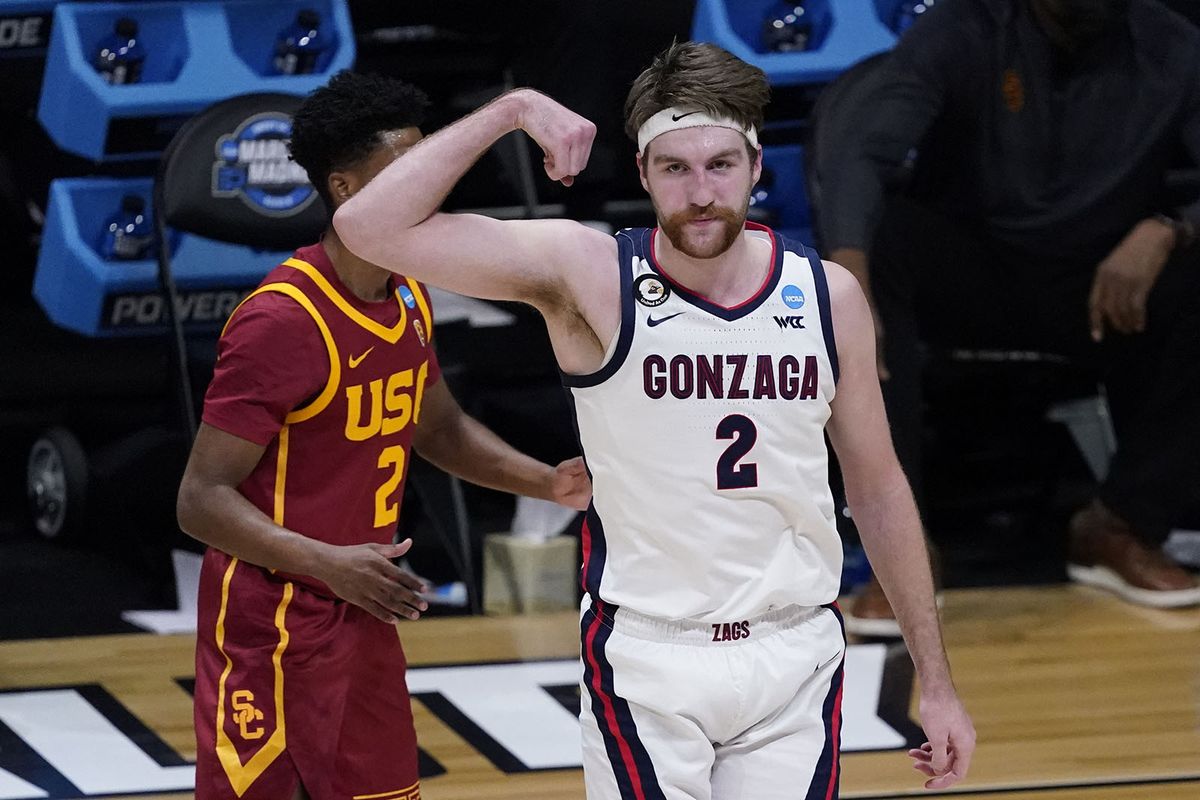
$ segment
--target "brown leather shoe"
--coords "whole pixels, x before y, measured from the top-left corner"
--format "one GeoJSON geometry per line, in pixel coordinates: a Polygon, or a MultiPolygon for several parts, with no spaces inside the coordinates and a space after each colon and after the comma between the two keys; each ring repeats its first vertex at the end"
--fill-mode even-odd
{"type": "Polygon", "coordinates": [[[1111,592],[1131,603],[1158,608],[1175,608],[1200,604],[1200,584],[1184,569],[1169,559],[1159,547],[1149,546],[1139,538],[1130,526],[1096,499],[1072,517],[1069,529],[1068,575],[1074,581],[1111,592]]]}
{"type": "Polygon", "coordinates": [[[901,638],[901,631],[889,602],[877,578],[873,574],[869,581],[858,593],[843,616],[847,633],[868,638],[901,638]]]}

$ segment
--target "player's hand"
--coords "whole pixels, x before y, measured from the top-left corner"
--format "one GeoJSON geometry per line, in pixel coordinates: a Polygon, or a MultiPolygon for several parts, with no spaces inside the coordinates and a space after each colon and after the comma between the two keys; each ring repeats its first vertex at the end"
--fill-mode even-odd
{"type": "Polygon", "coordinates": [[[555,468],[551,481],[551,498],[554,502],[576,510],[586,510],[590,502],[592,491],[592,485],[582,458],[577,457],[562,462],[555,468]]]}
{"type": "Polygon", "coordinates": [[[922,726],[929,740],[919,748],[908,751],[908,755],[914,760],[913,767],[929,778],[923,786],[927,789],[943,789],[951,787],[966,776],[975,747],[976,737],[972,722],[956,695],[929,697],[923,693],[920,702],[920,714],[922,726]]]}
{"type": "Polygon", "coordinates": [[[394,545],[370,544],[331,547],[324,566],[317,577],[324,581],[337,596],[364,609],[384,622],[395,623],[401,618],[415,620],[429,607],[419,594],[429,590],[419,579],[395,565],[390,560],[401,556],[411,548],[411,538],[394,545]]]}
{"type": "Polygon", "coordinates": [[[1140,221],[1098,266],[1088,301],[1090,330],[1093,340],[1098,342],[1102,340],[1106,323],[1118,332],[1127,334],[1144,332],[1146,322],[1146,303],[1151,290],[1167,261],[1174,246],[1175,232],[1170,226],[1153,219],[1140,221]]]}
{"type": "Polygon", "coordinates": [[[571,187],[575,176],[582,172],[587,165],[596,131],[594,123],[571,111],[544,94],[528,89],[523,89],[513,93],[521,99],[521,110],[518,117],[518,127],[526,132],[543,150],[545,170],[550,179],[571,187]]]}

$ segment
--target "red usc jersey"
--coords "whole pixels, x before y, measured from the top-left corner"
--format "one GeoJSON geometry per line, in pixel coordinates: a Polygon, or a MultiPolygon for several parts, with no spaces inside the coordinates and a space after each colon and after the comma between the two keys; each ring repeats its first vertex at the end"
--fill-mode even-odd
{"type": "MultiPolygon", "coordinates": [[[[233,313],[220,339],[214,377],[206,396],[203,418],[207,424],[267,447],[260,463],[238,489],[276,523],[304,535],[337,545],[391,541],[396,527],[415,427],[419,419],[424,389],[441,377],[430,339],[433,321],[428,296],[419,282],[397,276],[394,295],[384,302],[363,302],[343,286],[321,244],[302,249],[267,275],[263,282],[233,313]]],[[[328,596],[328,588],[309,576],[279,576],[301,582],[328,596]]]]}

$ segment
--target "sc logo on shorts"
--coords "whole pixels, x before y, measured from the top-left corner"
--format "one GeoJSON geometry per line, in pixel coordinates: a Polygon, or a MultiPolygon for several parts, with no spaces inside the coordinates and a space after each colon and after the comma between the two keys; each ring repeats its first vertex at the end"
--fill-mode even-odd
{"type": "Polygon", "coordinates": [[[234,709],[233,720],[239,727],[241,736],[245,740],[254,740],[263,737],[264,730],[262,726],[249,727],[254,723],[263,720],[264,716],[263,712],[254,706],[254,694],[246,689],[232,692],[231,701],[234,709]]]}

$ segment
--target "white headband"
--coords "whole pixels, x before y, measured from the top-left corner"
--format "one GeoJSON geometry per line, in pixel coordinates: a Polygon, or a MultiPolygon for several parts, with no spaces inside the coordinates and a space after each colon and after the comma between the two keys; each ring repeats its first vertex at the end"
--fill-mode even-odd
{"type": "Polygon", "coordinates": [[[731,118],[711,115],[705,110],[671,107],[662,110],[648,119],[638,130],[638,151],[644,153],[647,144],[655,138],[669,131],[694,127],[711,126],[729,128],[744,135],[752,147],[758,147],[757,131],[752,127],[744,128],[731,118]]]}

